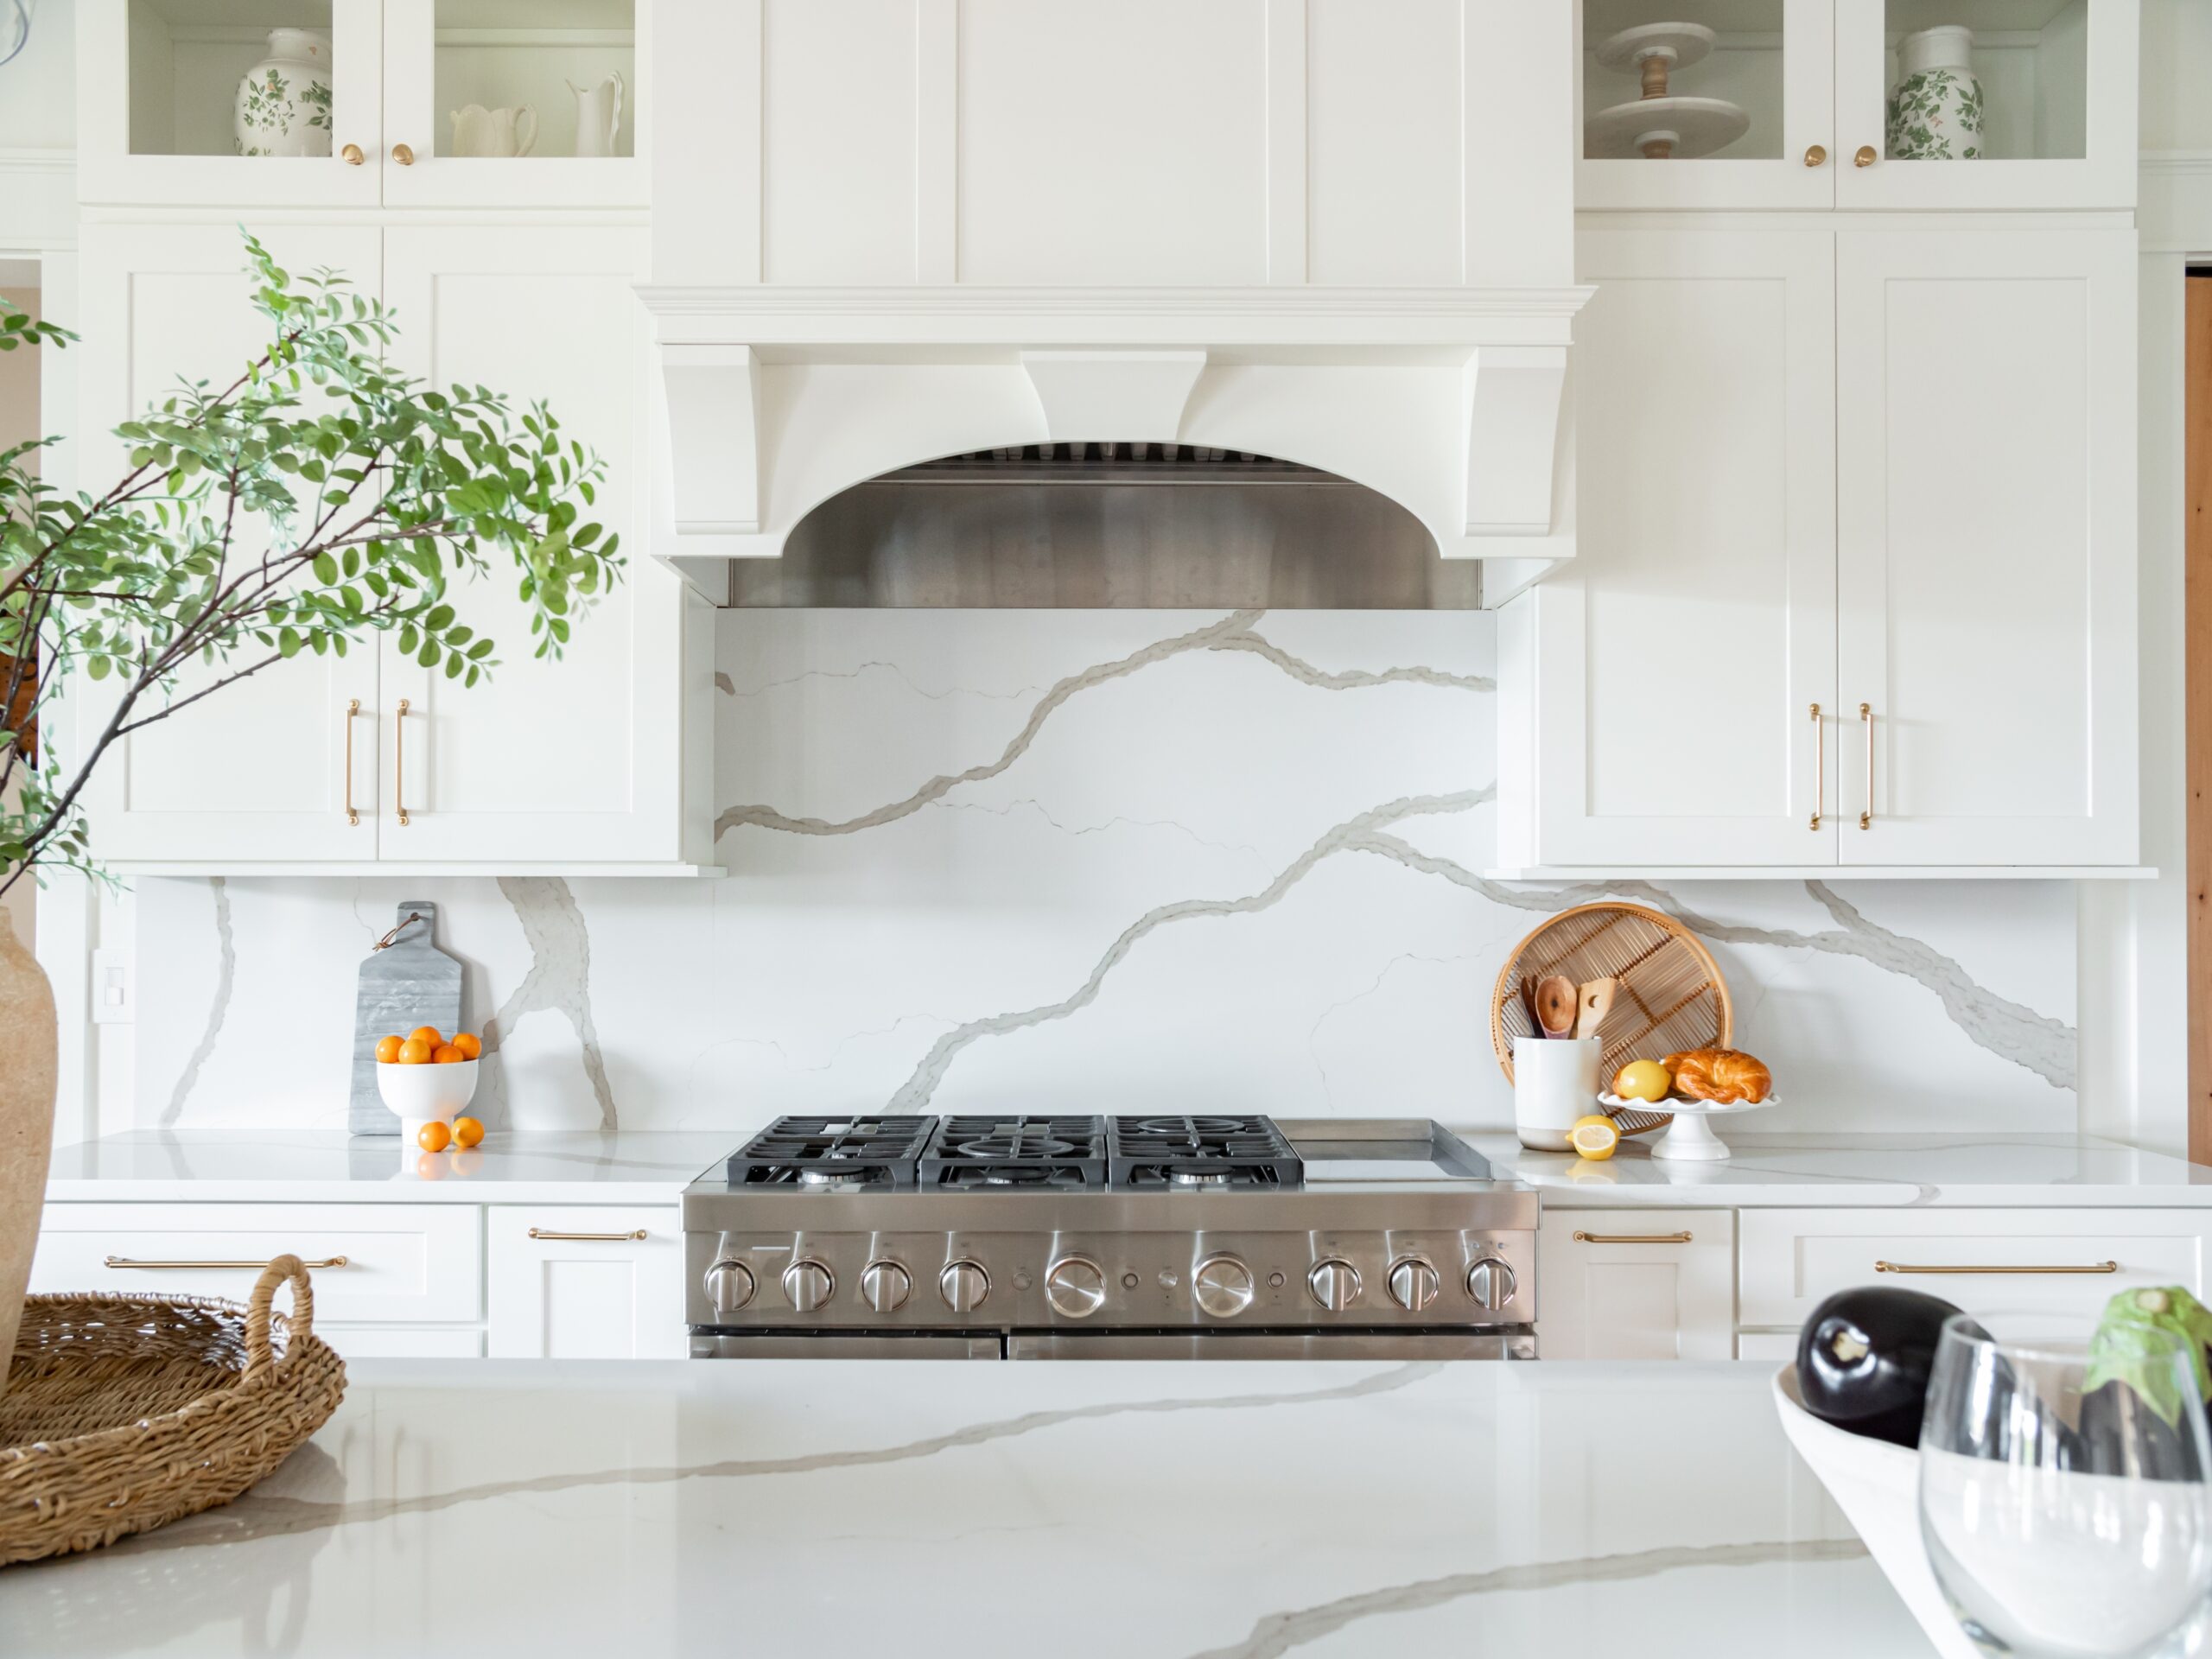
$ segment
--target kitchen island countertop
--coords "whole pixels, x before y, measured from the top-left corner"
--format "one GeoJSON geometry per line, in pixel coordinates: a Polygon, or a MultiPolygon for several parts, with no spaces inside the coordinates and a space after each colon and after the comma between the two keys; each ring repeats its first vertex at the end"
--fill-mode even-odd
{"type": "Polygon", "coordinates": [[[340,1414],[261,1486],[235,1503],[98,1553],[0,1570],[0,1652],[41,1655],[543,1656],[636,1659],[690,1654],[1173,1656],[1541,1654],[1557,1659],[1784,1654],[1805,1659],[1933,1651],[1779,1430],[1764,1364],[1020,1363],[358,1362],[340,1414]]]}

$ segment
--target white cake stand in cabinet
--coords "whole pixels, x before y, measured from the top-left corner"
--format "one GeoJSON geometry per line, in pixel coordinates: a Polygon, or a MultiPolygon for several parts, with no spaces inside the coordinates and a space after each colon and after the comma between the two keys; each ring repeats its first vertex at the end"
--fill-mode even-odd
{"type": "Polygon", "coordinates": [[[1747,1112],[1778,1104],[1772,1096],[1758,1103],[1739,1102],[1730,1103],[1672,1096],[1657,1103],[1628,1100],[1608,1093],[1599,1096],[1606,1106],[1651,1112],[1672,1113],[1674,1122],[1649,1147],[1652,1159],[1681,1161],[1720,1161],[1732,1157],[1731,1150],[1706,1121],[1709,1116],[1747,1112]]]}
{"type": "Polygon", "coordinates": [[[1673,71],[1703,60],[1715,45],[1715,32],[1700,24],[1660,22],[1621,31],[1600,43],[1593,54],[1601,67],[1638,74],[1641,90],[1639,99],[1601,110],[1586,118],[1585,156],[1594,160],[1639,156],[1649,159],[1688,158],[1709,155],[1741,137],[1749,127],[1749,117],[1740,106],[1724,99],[1674,94],[1669,88],[1673,71]]]}

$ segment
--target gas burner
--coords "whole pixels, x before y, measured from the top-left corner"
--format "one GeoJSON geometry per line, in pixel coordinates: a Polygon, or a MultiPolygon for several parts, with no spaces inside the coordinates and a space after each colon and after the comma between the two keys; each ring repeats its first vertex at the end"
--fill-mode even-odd
{"type": "Polygon", "coordinates": [[[1085,1187],[1106,1184],[1105,1121],[1084,1116],[990,1116],[970,1115],[941,1119],[920,1156],[917,1173],[922,1187],[1085,1187]]]}
{"type": "Polygon", "coordinates": [[[1235,1186],[1298,1187],[1303,1183],[1303,1163],[1274,1120],[1264,1116],[1205,1115],[1183,1116],[1116,1117],[1109,1121],[1109,1178],[1114,1187],[1174,1187],[1195,1191],[1235,1186]]]}
{"type": "Polygon", "coordinates": [[[729,1159],[727,1176],[731,1185],[803,1186],[811,1191],[842,1192],[865,1186],[912,1187],[915,1181],[915,1160],[937,1119],[912,1115],[908,1116],[781,1117],[729,1159]]]}

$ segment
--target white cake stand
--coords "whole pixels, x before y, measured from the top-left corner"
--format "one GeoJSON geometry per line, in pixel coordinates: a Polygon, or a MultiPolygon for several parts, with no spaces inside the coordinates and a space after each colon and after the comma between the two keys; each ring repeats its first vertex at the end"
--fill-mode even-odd
{"type": "Polygon", "coordinates": [[[1727,1160],[1732,1154],[1705,1120],[1709,1116],[1757,1110],[1779,1103],[1771,1096],[1759,1103],[1741,1102],[1727,1103],[1674,1096],[1656,1103],[1630,1100],[1607,1093],[1599,1097],[1606,1106],[1653,1113],[1663,1111],[1674,1115],[1672,1125],[1651,1143],[1649,1155],[1656,1160],[1712,1162],[1727,1160]]]}
{"type": "Polygon", "coordinates": [[[1725,99],[1676,95],[1669,91],[1673,71],[1699,62],[1713,50],[1717,38],[1711,29],[1688,22],[1655,22],[1621,31],[1599,44],[1592,55],[1600,67],[1637,74],[1641,97],[1600,111],[1586,118],[1585,154],[1591,158],[1643,157],[1649,159],[1687,158],[1707,155],[1734,142],[1748,130],[1750,118],[1741,107],[1725,99]]]}

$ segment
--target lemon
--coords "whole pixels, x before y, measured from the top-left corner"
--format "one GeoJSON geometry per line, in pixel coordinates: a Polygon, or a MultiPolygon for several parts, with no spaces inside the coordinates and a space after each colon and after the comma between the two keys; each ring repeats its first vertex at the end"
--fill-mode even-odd
{"type": "Polygon", "coordinates": [[[1637,1059],[1622,1067],[1614,1080],[1613,1093],[1620,1098],[1655,1103],[1666,1099],[1673,1085],[1673,1077],[1664,1066],[1654,1060],[1637,1059]]]}
{"type": "Polygon", "coordinates": [[[1619,1142],[1619,1133],[1611,1119],[1602,1115],[1590,1115],[1579,1119],[1569,1131],[1570,1144],[1581,1157],[1593,1160],[1604,1160],[1612,1156],[1619,1142]]]}

